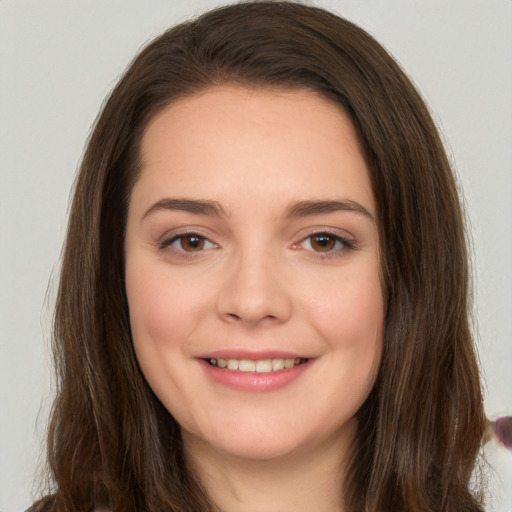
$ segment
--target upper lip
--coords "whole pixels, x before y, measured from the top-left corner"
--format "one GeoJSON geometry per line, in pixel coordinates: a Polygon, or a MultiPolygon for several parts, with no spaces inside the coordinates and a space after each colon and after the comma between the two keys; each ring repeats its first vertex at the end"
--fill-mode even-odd
{"type": "Polygon", "coordinates": [[[219,349],[203,354],[198,357],[200,359],[235,359],[239,360],[243,359],[248,360],[285,359],[294,359],[298,358],[307,359],[311,358],[293,351],[288,351],[276,349],[258,349],[236,348],[227,348],[225,349],[219,349]]]}

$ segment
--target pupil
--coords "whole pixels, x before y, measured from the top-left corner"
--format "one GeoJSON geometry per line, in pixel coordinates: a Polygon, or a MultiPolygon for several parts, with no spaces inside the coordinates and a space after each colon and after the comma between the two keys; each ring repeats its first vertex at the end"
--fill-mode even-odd
{"type": "Polygon", "coordinates": [[[313,248],[321,252],[326,252],[332,249],[334,245],[334,240],[332,236],[325,234],[320,235],[313,236],[312,244],[313,248]]]}
{"type": "Polygon", "coordinates": [[[202,249],[204,245],[204,241],[202,238],[195,236],[192,235],[190,236],[185,237],[184,241],[182,241],[182,245],[184,249],[192,251],[197,251],[202,249]]]}

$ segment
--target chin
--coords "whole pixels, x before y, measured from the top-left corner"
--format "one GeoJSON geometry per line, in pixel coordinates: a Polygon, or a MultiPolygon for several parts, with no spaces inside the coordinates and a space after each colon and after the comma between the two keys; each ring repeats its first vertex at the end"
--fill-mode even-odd
{"type": "Polygon", "coordinates": [[[228,455],[235,458],[242,459],[246,461],[269,461],[286,458],[296,453],[301,451],[302,445],[290,443],[285,439],[264,439],[260,438],[258,439],[244,440],[242,441],[225,443],[220,449],[228,455]]]}
{"type": "Polygon", "coordinates": [[[302,430],[296,421],[276,423],[262,421],[260,425],[257,420],[246,422],[234,422],[230,425],[224,425],[219,429],[209,429],[209,436],[198,436],[187,432],[183,433],[185,447],[195,444],[195,450],[203,453],[207,452],[221,454],[225,457],[257,462],[282,460],[283,461],[303,456],[309,453],[321,453],[323,449],[332,450],[342,449],[348,438],[352,439],[355,431],[356,420],[353,418],[337,429],[324,429],[302,430]]]}

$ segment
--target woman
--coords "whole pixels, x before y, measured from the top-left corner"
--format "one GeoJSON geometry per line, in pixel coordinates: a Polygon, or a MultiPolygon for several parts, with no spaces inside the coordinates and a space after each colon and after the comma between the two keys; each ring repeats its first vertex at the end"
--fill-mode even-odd
{"type": "Polygon", "coordinates": [[[55,322],[55,352],[61,377],[49,433],[49,459],[56,491],[33,506],[32,510],[90,510],[92,493],[97,508],[107,505],[115,510],[335,510],[339,511],[432,510],[483,510],[469,483],[485,427],[478,371],[468,321],[468,269],[462,218],[455,182],[437,131],[419,95],[392,58],[366,32],[326,11],[292,3],[263,2],[224,7],[164,33],[137,57],[108,100],[91,137],[76,186],[64,256],[55,322]]]}

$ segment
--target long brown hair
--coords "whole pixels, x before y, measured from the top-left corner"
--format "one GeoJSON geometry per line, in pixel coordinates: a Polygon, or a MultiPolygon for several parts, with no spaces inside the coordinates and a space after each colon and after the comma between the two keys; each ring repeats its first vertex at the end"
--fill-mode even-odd
{"type": "Polygon", "coordinates": [[[178,424],[151,391],[139,368],[132,345],[124,283],[123,244],[128,201],[139,171],[138,148],[147,122],[169,102],[219,84],[232,83],[253,87],[309,89],[339,103],[352,119],[369,169],[378,211],[382,282],[386,303],[382,362],[374,389],[357,414],[359,426],[346,480],[346,503],[352,512],[417,511],[483,511],[469,483],[485,427],[478,368],[468,318],[469,303],[468,260],[463,221],[456,184],[439,135],[421,97],[395,61],[370,35],[350,22],[319,8],[288,2],[261,1],[222,7],[167,31],[145,48],[134,60],[104,106],[89,140],[75,187],[63,260],[54,324],[54,352],[59,382],[48,435],[49,463],[54,484],[51,494],[33,506],[33,510],[90,511],[92,487],[107,489],[116,511],[189,512],[216,510],[185,463],[178,424]]]}

